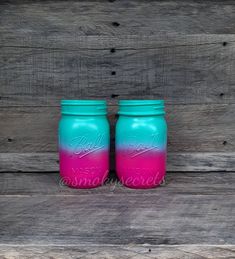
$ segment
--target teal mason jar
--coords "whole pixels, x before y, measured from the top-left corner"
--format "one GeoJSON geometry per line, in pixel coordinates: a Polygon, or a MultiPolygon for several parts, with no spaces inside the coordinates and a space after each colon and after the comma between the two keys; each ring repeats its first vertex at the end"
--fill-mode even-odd
{"type": "Polygon", "coordinates": [[[166,170],[166,159],[167,137],[167,125],[164,116],[165,113],[164,108],[164,101],[160,100],[123,100],[119,102],[119,117],[116,126],[116,172],[121,182],[126,186],[132,188],[151,188],[160,184],[164,178],[166,170]]]}
{"type": "Polygon", "coordinates": [[[59,146],[60,168],[60,173],[63,183],[74,188],[93,188],[103,184],[108,175],[109,167],[109,143],[110,135],[109,124],[106,115],[107,113],[106,102],[98,100],[63,100],[61,103],[61,119],[59,123],[59,146]]]}

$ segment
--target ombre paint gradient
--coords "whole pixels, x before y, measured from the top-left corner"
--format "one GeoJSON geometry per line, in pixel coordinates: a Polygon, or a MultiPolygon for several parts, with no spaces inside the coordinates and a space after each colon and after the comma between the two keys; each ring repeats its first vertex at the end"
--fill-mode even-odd
{"type": "Polygon", "coordinates": [[[63,183],[71,187],[76,188],[93,188],[102,185],[107,178],[109,169],[109,133],[105,134],[102,133],[90,132],[90,135],[87,131],[74,137],[70,135],[70,137],[61,135],[59,142],[60,171],[60,173],[63,183]]]}
{"type": "Polygon", "coordinates": [[[121,130],[123,122],[117,127],[116,138],[116,168],[117,174],[121,182],[126,186],[132,188],[151,188],[159,185],[164,179],[166,168],[166,145],[167,141],[166,130],[166,125],[164,122],[161,127],[153,126],[158,124],[151,123],[151,119],[146,125],[141,125],[140,121],[131,124],[131,128],[126,132],[118,132],[121,130]]]}
{"type": "Polygon", "coordinates": [[[60,149],[60,173],[63,183],[71,187],[78,188],[93,188],[102,185],[107,178],[108,174],[109,162],[109,153],[107,149],[97,150],[93,152],[86,153],[80,152],[84,155],[81,156],[75,153],[71,150],[60,149]]]}

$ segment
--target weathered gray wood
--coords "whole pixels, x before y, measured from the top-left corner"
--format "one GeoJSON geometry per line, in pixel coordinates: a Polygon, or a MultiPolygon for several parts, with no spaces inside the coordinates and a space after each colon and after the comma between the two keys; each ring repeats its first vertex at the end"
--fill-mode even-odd
{"type": "MultiPolygon", "coordinates": [[[[199,172],[214,171],[224,172],[235,171],[235,152],[223,152],[225,153],[217,152],[212,153],[210,152],[168,152],[167,165],[167,171],[178,171],[190,172],[195,171],[199,172]]],[[[42,153],[0,153],[0,172],[8,172],[6,171],[15,172],[51,172],[59,170],[59,161],[57,152],[46,152],[42,153]]],[[[114,154],[115,153],[111,152],[110,157],[111,161],[110,168],[114,170],[114,154]]]]}
{"type": "Polygon", "coordinates": [[[29,196],[46,195],[65,196],[94,194],[92,195],[113,194],[123,194],[134,195],[137,193],[141,193],[144,195],[154,195],[159,192],[163,195],[165,193],[170,196],[181,194],[188,195],[194,195],[198,194],[203,195],[214,195],[216,196],[221,194],[231,195],[235,193],[235,172],[229,172],[224,173],[218,172],[211,172],[207,173],[201,172],[171,172],[173,173],[168,172],[166,175],[165,183],[156,189],[142,190],[136,190],[123,187],[117,178],[114,172],[110,172],[109,180],[100,188],[79,190],[66,187],[60,179],[59,172],[53,173],[38,172],[38,173],[30,172],[32,173],[2,173],[0,179],[0,195],[12,196],[15,195],[29,196]]]}
{"type": "Polygon", "coordinates": [[[235,35],[187,35],[139,36],[124,36],[116,37],[100,36],[77,37],[73,35],[66,37],[40,36],[36,34],[26,38],[15,35],[1,39],[0,44],[1,49],[0,56],[0,94],[1,98],[0,105],[58,105],[60,98],[104,98],[109,100],[130,98],[164,98],[169,103],[177,104],[188,103],[234,103],[235,95],[235,76],[233,72],[235,68],[235,35]],[[113,48],[117,50],[113,53],[109,51],[113,48]],[[113,70],[116,74],[112,75],[113,70]]]}
{"type": "Polygon", "coordinates": [[[1,216],[0,227],[1,231],[0,240],[0,258],[8,259],[25,258],[114,258],[210,258],[235,258],[234,219],[234,200],[235,173],[224,174],[218,173],[186,173],[168,174],[165,185],[157,189],[145,190],[138,190],[128,189],[116,184],[111,183],[99,188],[90,190],[76,190],[60,185],[58,174],[31,174],[21,173],[17,174],[5,173],[0,177],[0,210],[1,216]]]}
{"type": "Polygon", "coordinates": [[[131,196],[127,194],[115,194],[89,195],[59,196],[7,197],[5,196],[0,198],[1,204],[1,233],[0,242],[3,244],[32,244],[41,245],[54,244],[58,245],[69,244],[77,245],[82,244],[110,244],[123,245],[131,243],[138,244],[150,244],[154,245],[167,244],[234,244],[234,195],[222,195],[218,196],[210,195],[181,195],[169,196],[164,193],[164,196],[159,193],[158,195],[144,195],[141,193],[131,196]]]}
{"type": "Polygon", "coordinates": [[[15,0],[17,1],[1,1],[0,15],[1,19],[1,33],[19,35],[29,35],[36,34],[45,36],[50,34],[63,37],[73,34],[84,35],[112,35],[149,34],[170,33],[170,32],[195,34],[202,33],[235,33],[235,22],[234,18],[235,12],[235,8],[234,1],[215,1],[211,0],[199,1],[186,0],[166,1],[131,0],[107,1],[42,1],[15,0]]]}
{"type": "Polygon", "coordinates": [[[178,258],[183,259],[203,259],[207,258],[226,259],[231,259],[235,257],[235,245],[178,245],[174,246],[164,245],[159,246],[147,245],[139,246],[131,244],[130,245],[120,246],[91,246],[93,245],[85,246],[10,246],[0,245],[0,258],[7,259],[15,259],[22,258],[26,259],[31,258],[43,259],[47,258],[54,259],[62,258],[67,259],[73,258],[102,259],[121,259],[119,258],[127,259],[131,258],[144,259],[152,258],[163,259],[174,259],[178,258]]]}
{"type": "MultiPolygon", "coordinates": [[[[169,152],[234,152],[235,146],[235,120],[233,119],[235,115],[235,104],[213,104],[205,105],[166,105],[166,116],[169,128],[168,149],[169,152]]],[[[43,152],[50,152],[57,151],[57,129],[60,116],[60,107],[2,107],[0,110],[0,153],[10,152],[12,153],[43,152]]],[[[112,128],[112,144],[114,139],[114,135],[115,113],[118,111],[116,106],[109,107],[110,121],[112,128]]]]}
{"type": "Polygon", "coordinates": [[[168,171],[204,171],[235,171],[235,152],[228,153],[228,152],[223,153],[219,152],[209,153],[211,152],[198,152],[188,153],[175,152],[173,153],[169,153],[168,156],[167,165],[168,171]]]}
{"type": "Polygon", "coordinates": [[[57,152],[32,153],[23,153],[19,152],[17,153],[0,153],[0,171],[3,172],[11,171],[14,172],[49,172],[58,171],[59,169],[59,156],[57,152]]]}
{"type": "MultiPolygon", "coordinates": [[[[204,245],[226,245],[235,243],[234,231],[235,199],[234,189],[235,174],[231,172],[230,177],[221,178],[218,174],[208,173],[204,181],[201,173],[199,177],[195,174],[188,178],[184,185],[185,174],[172,174],[172,178],[166,186],[152,190],[138,190],[124,191],[129,189],[116,186],[116,190],[98,193],[96,189],[85,193],[81,190],[75,190],[69,195],[58,195],[59,191],[50,195],[44,195],[43,185],[41,185],[42,193],[21,194],[20,190],[14,194],[7,193],[11,188],[6,187],[6,192],[0,195],[0,210],[1,216],[0,227],[1,231],[0,240],[1,245],[62,245],[86,246],[93,245],[169,245],[197,244],[204,245]],[[124,189],[122,191],[115,191],[120,188],[124,189]],[[190,192],[192,185],[194,191],[190,192]],[[205,191],[200,193],[201,188],[205,191]],[[219,177],[220,183],[216,178],[219,177]],[[195,191],[198,186],[198,192],[195,191]],[[178,188],[174,189],[177,184],[178,188]]],[[[58,187],[58,182],[49,181],[52,190],[58,187]]],[[[32,184],[25,176],[24,181],[25,186],[32,184]]]]}
{"type": "Polygon", "coordinates": [[[159,48],[190,47],[201,45],[213,45],[218,46],[219,43],[221,46],[226,47],[234,43],[234,34],[179,34],[173,33],[167,34],[163,33],[158,35],[147,35],[143,34],[131,35],[119,35],[115,36],[98,35],[80,36],[76,34],[69,35],[65,38],[51,35],[47,35],[41,36],[34,34],[27,36],[20,36],[14,35],[10,36],[4,34],[0,39],[1,48],[19,48],[43,50],[66,51],[71,52],[93,50],[93,51],[104,50],[110,51],[110,53],[115,53],[119,50],[131,50],[136,49],[142,50],[159,48]],[[116,49],[111,51],[111,47],[116,49]]]}

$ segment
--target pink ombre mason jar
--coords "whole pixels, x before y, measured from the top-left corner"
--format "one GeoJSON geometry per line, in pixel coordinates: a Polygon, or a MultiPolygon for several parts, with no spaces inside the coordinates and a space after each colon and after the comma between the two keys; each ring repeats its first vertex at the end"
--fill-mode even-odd
{"type": "Polygon", "coordinates": [[[166,170],[166,159],[167,137],[167,125],[164,116],[164,101],[160,100],[124,100],[119,102],[119,118],[116,127],[116,168],[117,174],[121,182],[126,186],[132,188],[151,188],[159,185],[163,181],[166,170]]]}
{"type": "Polygon", "coordinates": [[[61,110],[62,116],[59,125],[59,146],[60,168],[60,175],[64,184],[74,188],[93,188],[102,185],[108,176],[109,166],[109,138],[110,140],[109,124],[106,116],[107,112],[105,101],[91,100],[65,100],[61,102],[61,110]]]}

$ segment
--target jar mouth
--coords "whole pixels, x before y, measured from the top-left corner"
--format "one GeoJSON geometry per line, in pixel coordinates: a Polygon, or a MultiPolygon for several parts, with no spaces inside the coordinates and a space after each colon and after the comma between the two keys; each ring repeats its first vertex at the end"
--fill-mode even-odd
{"type": "Polygon", "coordinates": [[[141,106],[145,105],[143,106],[150,105],[159,105],[164,106],[164,100],[120,100],[119,102],[119,106],[124,106],[122,105],[129,106],[141,106]]]}
{"type": "Polygon", "coordinates": [[[76,100],[73,99],[69,100],[61,100],[61,105],[73,105],[77,106],[76,105],[82,106],[99,105],[106,105],[106,101],[102,100],[76,100]]]}
{"type": "Polygon", "coordinates": [[[119,109],[118,113],[119,115],[136,116],[146,116],[159,115],[163,115],[165,114],[164,107],[164,100],[120,100],[119,103],[119,109]]]}
{"type": "Polygon", "coordinates": [[[106,115],[107,113],[107,108],[106,101],[102,100],[62,100],[61,103],[61,111],[62,115],[106,115]]]}

